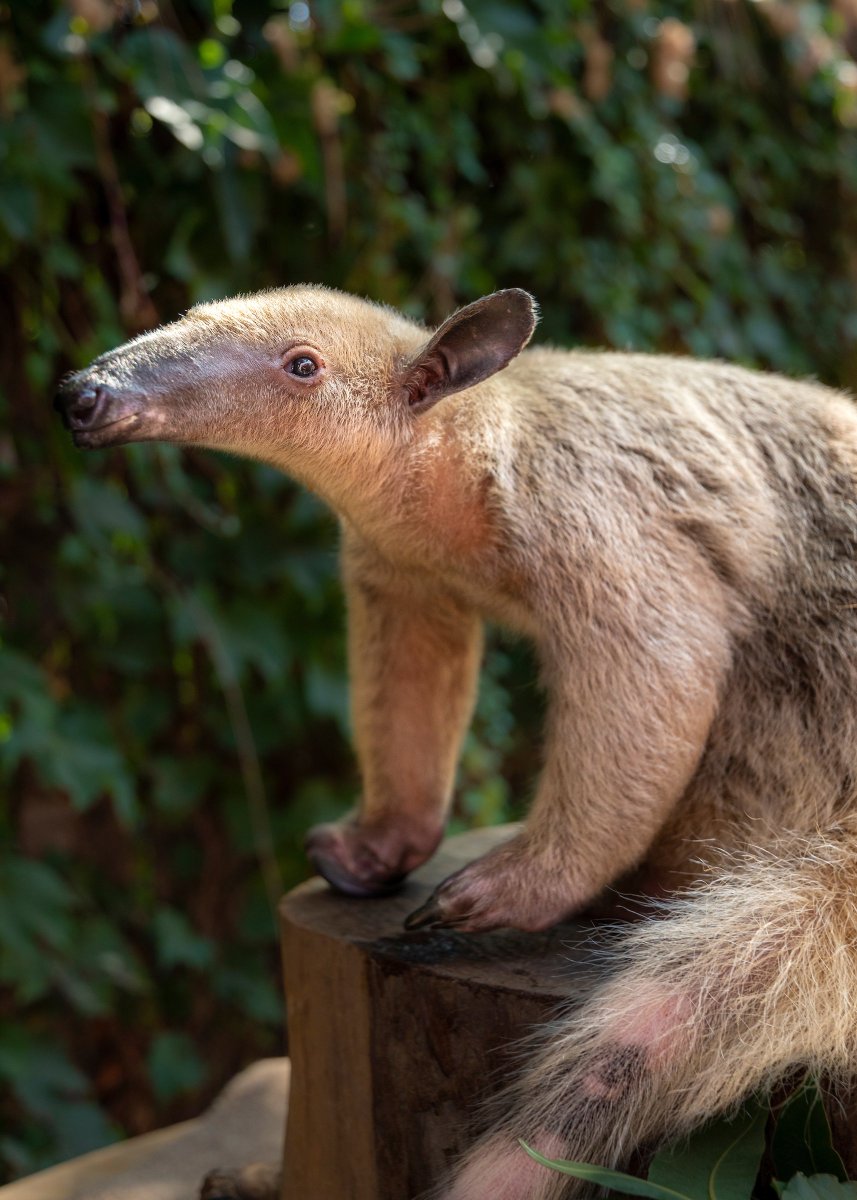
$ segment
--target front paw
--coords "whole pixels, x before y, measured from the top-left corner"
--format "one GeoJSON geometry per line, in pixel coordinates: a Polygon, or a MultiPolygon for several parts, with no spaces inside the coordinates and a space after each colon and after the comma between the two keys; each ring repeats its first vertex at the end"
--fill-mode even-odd
{"type": "Polygon", "coordinates": [[[404,819],[392,817],[372,823],[362,823],[356,818],[315,826],[307,836],[305,845],[308,856],[316,869],[335,889],[348,895],[363,897],[388,895],[398,889],[409,872],[426,860],[436,848],[442,836],[442,830],[436,827],[414,828],[404,819]]]}
{"type": "Polygon", "coordinates": [[[482,932],[506,927],[535,932],[549,928],[581,907],[581,897],[576,895],[572,880],[562,871],[556,859],[550,862],[535,852],[522,834],[456,872],[442,883],[425,903],[406,919],[405,927],[410,930],[444,927],[470,932],[482,932]]]}

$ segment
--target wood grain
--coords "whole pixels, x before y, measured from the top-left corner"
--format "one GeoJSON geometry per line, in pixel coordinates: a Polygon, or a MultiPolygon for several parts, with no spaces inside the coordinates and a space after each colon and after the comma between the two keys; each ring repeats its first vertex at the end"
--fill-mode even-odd
{"type": "Polygon", "coordinates": [[[280,908],[292,1072],[292,1088],[286,1140],[283,1200],[410,1200],[438,1180],[472,1137],[479,1122],[480,1103],[505,1083],[512,1068],[516,1044],[573,989],[573,972],[586,970],[578,947],[581,927],[561,926],[538,936],[507,931],[483,935],[403,931],[402,922],[445,876],[515,831],[508,826],[454,837],[394,897],[355,901],[335,894],[319,879],[300,886],[282,901],[280,908]]]}

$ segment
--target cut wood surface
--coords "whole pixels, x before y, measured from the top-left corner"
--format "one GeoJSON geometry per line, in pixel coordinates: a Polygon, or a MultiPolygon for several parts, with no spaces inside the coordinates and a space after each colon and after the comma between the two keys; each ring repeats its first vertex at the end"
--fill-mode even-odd
{"type": "Polygon", "coordinates": [[[479,1126],[480,1104],[509,1078],[523,1037],[552,1014],[573,988],[575,971],[583,971],[579,926],[560,926],[538,936],[507,931],[484,935],[403,931],[403,921],[443,878],[515,831],[509,826],[454,837],[392,897],[359,901],[334,894],[322,880],[311,880],[285,897],[280,908],[292,1071],[292,1086],[286,1142],[283,1200],[409,1200],[440,1179],[479,1126]]]}

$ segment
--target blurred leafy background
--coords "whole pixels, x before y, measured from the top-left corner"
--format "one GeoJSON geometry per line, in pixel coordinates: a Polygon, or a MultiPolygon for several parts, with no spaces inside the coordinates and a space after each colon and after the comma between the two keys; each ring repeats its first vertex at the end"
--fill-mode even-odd
{"type": "MultiPolygon", "coordinates": [[[[145,0],[0,3],[0,977],[0,1179],[196,1112],[236,1068],[283,1047],[272,895],[305,875],[300,833],[312,822],[344,812],[358,786],[350,751],[334,520],[275,471],[205,453],[150,446],[92,456],[75,453],[50,411],[53,384],[64,371],[199,300],[295,281],[321,281],[391,303],[429,322],[495,286],[524,285],[542,301],[542,338],[722,357],[857,385],[857,0],[680,0],[415,0],[145,0]]],[[[455,803],[458,823],[504,820],[526,794],[537,766],[539,699],[527,653],[494,634],[455,803]]]]}

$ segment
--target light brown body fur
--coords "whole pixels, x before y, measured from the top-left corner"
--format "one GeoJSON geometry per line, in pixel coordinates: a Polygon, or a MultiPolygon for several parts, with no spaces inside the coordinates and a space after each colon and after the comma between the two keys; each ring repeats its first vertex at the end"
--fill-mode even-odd
{"type": "Polygon", "coordinates": [[[280,465],[322,495],[341,516],[355,734],[364,792],[353,819],[311,833],[309,851],[332,883],[356,894],[382,890],[430,855],[442,835],[459,747],[473,707],[483,619],[496,621],[534,640],[549,698],[544,770],[521,836],[447,881],[412,924],[539,929],[587,905],[609,884],[638,866],[672,899],[659,919],[638,924],[614,948],[614,976],[556,1029],[518,1089],[510,1117],[441,1192],[449,1200],[542,1200],[569,1185],[523,1157],[517,1136],[569,1157],[616,1162],[641,1141],[686,1128],[797,1065],[849,1070],[857,1065],[857,919],[851,901],[857,852],[857,413],[846,398],[825,388],[717,364],[639,355],[522,349],[532,329],[528,297],[502,292],[451,318],[434,338],[392,312],[322,289],[285,289],[202,308],[98,361],[66,384],[59,401],[82,446],[161,437],[230,449],[280,465]],[[294,380],[283,367],[297,343],[320,368],[311,380],[294,380]]]}

